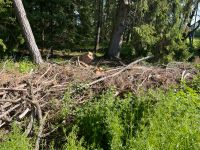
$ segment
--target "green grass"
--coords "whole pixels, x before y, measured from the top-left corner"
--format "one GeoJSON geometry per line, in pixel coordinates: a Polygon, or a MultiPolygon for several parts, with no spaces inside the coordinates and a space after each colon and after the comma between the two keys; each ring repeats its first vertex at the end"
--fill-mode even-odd
{"type": "Polygon", "coordinates": [[[18,61],[19,62],[13,62],[15,61],[9,59],[4,61],[2,60],[0,63],[0,69],[4,69],[6,71],[11,72],[15,72],[24,73],[22,74],[28,73],[33,70],[37,68],[37,66],[33,63],[30,61],[26,59],[18,61]]]}

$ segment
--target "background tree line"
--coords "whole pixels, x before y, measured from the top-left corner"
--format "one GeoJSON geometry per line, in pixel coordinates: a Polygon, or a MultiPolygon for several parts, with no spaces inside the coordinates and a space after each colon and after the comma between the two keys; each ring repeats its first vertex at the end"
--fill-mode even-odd
{"type": "MultiPolygon", "coordinates": [[[[72,50],[82,49],[86,49],[98,51],[101,47],[106,49],[105,53],[110,57],[128,56],[132,58],[137,57],[145,56],[149,54],[153,54],[157,60],[168,61],[175,59],[177,60],[188,59],[194,52],[186,38],[193,36],[192,31],[199,25],[196,19],[197,24],[193,24],[192,22],[197,15],[199,0],[96,0],[92,1],[72,0],[23,0],[23,3],[36,40],[37,45],[41,49],[49,48],[57,50],[63,50],[68,49],[72,50]]],[[[16,52],[26,48],[25,45],[25,41],[22,35],[18,21],[16,18],[16,13],[13,8],[13,4],[12,0],[0,0],[0,49],[1,57],[8,55],[12,55],[16,52]]]]}

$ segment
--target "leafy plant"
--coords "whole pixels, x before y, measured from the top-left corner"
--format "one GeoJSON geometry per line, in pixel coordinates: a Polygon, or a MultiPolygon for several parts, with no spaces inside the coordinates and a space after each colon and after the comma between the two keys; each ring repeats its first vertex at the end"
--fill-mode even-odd
{"type": "Polygon", "coordinates": [[[0,39],[0,50],[3,50],[4,53],[7,48],[5,44],[4,44],[2,39],[0,39]]]}
{"type": "Polygon", "coordinates": [[[0,150],[29,150],[33,149],[29,139],[21,132],[21,130],[17,124],[13,124],[12,128],[12,132],[5,136],[4,137],[3,142],[0,143],[0,150]]]}
{"type": "Polygon", "coordinates": [[[67,142],[64,146],[63,149],[70,150],[85,150],[87,149],[82,146],[83,144],[83,139],[79,140],[77,138],[77,128],[75,127],[74,126],[72,130],[67,137],[67,142]]]}
{"type": "Polygon", "coordinates": [[[199,110],[200,106],[199,96],[196,91],[184,85],[179,91],[171,90],[167,92],[160,90],[153,91],[151,90],[143,95],[136,96],[129,94],[122,98],[115,98],[113,90],[107,92],[98,98],[96,98],[86,104],[75,112],[76,119],[73,125],[77,126],[79,128],[76,135],[78,135],[77,139],[85,139],[85,144],[81,144],[86,148],[91,147],[94,149],[120,150],[145,149],[200,149],[200,139],[199,137],[200,131],[198,127],[200,124],[200,114],[199,110]]]}
{"type": "Polygon", "coordinates": [[[193,90],[191,88],[185,87],[185,89],[181,90],[176,93],[173,91],[168,92],[166,95],[159,98],[163,100],[158,105],[155,110],[155,114],[151,117],[150,116],[149,126],[145,127],[142,132],[138,133],[136,138],[135,138],[131,149],[177,149],[186,150],[191,149],[196,150],[200,148],[200,139],[199,137],[200,131],[199,127],[200,123],[200,112],[199,110],[200,106],[199,95],[193,90]]]}
{"type": "Polygon", "coordinates": [[[23,73],[28,73],[32,70],[36,69],[38,67],[30,61],[26,59],[18,61],[19,62],[14,62],[14,61],[9,59],[4,62],[2,61],[0,64],[0,66],[5,68],[6,71],[13,72],[11,71],[15,72],[18,71],[16,72],[23,73]]]}
{"type": "Polygon", "coordinates": [[[36,68],[36,65],[31,62],[27,60],[22,60],[24,61],[19,62],[19,72],[22,73],[28,73],[32,70],[36,68]]]}

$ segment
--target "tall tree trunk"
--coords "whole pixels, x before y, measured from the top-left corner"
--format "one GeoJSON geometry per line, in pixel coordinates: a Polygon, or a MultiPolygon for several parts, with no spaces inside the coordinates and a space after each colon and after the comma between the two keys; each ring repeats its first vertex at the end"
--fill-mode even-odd
{"type": "Polygon", "coordinates": [[[96,30],[95,45],[95,50],[94,48],[95,52],[96,53],[99,49],[100,40],[101,30],[102,22],[103,8],[103,1],[102,0],[98,0],[98,5],[97,3],[98,7],[97,16],[96,14],[97,18],[97,25],[96,30]]]}
{"type": "MultiPolygon", "coordinates": [[[[50,40],[52,44],[53,42],[53,3],[52,5],[53,1],[51,0],[50,3],[50,8],[49,6],[50,10],[49,8],[50,16],[51,16],[50,19],[50,33],[51,31],[50,36],[50,40]]],[[[50,57],[53,57],[54,54],[53,47],[51,47],[50,52],[50,57]]]]}
{"type": "Polygon", "coordinates": [[[109,47],[108,54],[107,52],[108,57],[112,58],[113,57],[117,57],[117,59],[120,55],[120,47],[122,40],[121,42],[123,34],[123,33],[125,29],[125,23],[127,16],[128,12],[129,0],[118,0],[118,6],[116,16],[116,21],[114,23],[113,27],[113,31],[109,47]]]}
{"type": "Polygon", "coordinates": [[[13,2],[16,13],[22,30],[24,38],[25,38],[27,45],[31,53],[35,63],[38,64],[44,63],[43,62],[43,61],[39,50],[36,44],[35,39],[33,35],[31,27],[28,20],[26,16],[26,14],[23,4],[21,0],[14,0],[13,2]]]}
{"type": "Polygon", "coordinates": [[[42,21],[41,19],[42,23],[41,22],[42,26],[42,30],[41,37],[42,42],[41,45],[42,43],[42,48],[40,49],[42,49],[41,53],[43,54],[44,53],[45,43],[45,21],[43,13],[44,13],[44,9],[43,5],[44,7],[44,3],[42,0],[40,3],[40,13],[42,17],[42,21]]]}
{"type": "Polygon", "coordinates": [[[130,41],[131,34],[131,30],[129,29],[128,29],[126,37],[126,43],[127,45],[130,41]]]}

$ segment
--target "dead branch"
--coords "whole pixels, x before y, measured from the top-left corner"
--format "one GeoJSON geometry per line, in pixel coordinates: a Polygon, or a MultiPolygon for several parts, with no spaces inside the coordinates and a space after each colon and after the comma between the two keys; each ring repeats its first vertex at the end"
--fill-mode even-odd
{"type": "Polygon", "coordinates": [[[45,73],[40,76],[36,82],[37,85],[41,79],[49,72],[52,67],[51,65],[50,68],[49,66],[45,73]]]}
{"type": "Polygon", "coordinates": [[[4,103],[8,102],[11,103],[15,103],[15,104],[20,102],[22,99],[23,98],[20,98],[16,100],[0,100],[0,103],[4,103]]]}
{"type": "Polygon", "coordinates": [[[26,131],[25,129],[25,134],[27,137],[30,133],[32,129],[34,120],[34,115],[33,110],[30,117],[30,121],[28,125],[26,131]]]}
{"type": "Polygon", "coordinates": [[[41,137],[45,123],[46,119],[48,115],[48,111],[44,116],[44,119],[43,117],[39,128],[39,129],[36,142],[35,145],[35,150],[39,150],[39,148],[41,137]]]}
{"type": "Polygon", "coordinates": [[[24,118],[30,110],[28,107],[24,112],[19,115],[19,118],[20,120],[24,118]]]}
{"type": "Polygon", "coordinates": [[[4,122],[0,124],[0,128],[6,124],[5,122],[4,122]]]}
{"type": "Polygon", "coordinates": [[[106,80],[106,79],[114,77],[120,74],[131,67],[132,66],[142,61],[147,60],[151,58],[153,58],[153,56],[148,56],[143,58],[142,58],[135,61],[131,63],[125,67],[123,68],[119,71],[111,75],[107,76],[101,78],[86,85],[87,86],[91,86],[102,81],[106,80]]]}
{"type": "Polygon", "coordinates": [[[1,105],[1,109],[5,109],[11,106],[13,104],[9,102],[6,102],[2,107],[1,105]]]}
{"type": "Polygon", "coordinates": [[[120,68],[116,68],[105,71],[107,73],[119,70],[120,70],[124,67],[118,67],[120,68]]]}
{"type": "Polygon", "coordinates": [[[4,92],[0,92],[0,96],[2,96],[6,94],[5,90],[4,92]]]}
{"type": "Polygon", "coordinates": [[[26,100],[36,107],[38,115],[38,118],[41,125],[42,117],[42,113],[41,108],[39,102],[35,99],[34,90],[33,92],[33,87],[30,81],[28,82],[30,87],[30,92],[32,101],[30,100],[26,100]]]}
{"type": "Polygon", "coordinates": [[[8,110],[4,113],[1,115],[0,114],[0,119],[4,117],[12,111],[19,107],[21,105],[19,104],[16,105],[8,110]]]}
{"type": "Polygon", "coordinates": [[[58,129],[58,127],[55,128],[51,131],[47,133],[41,135],[41,136],[39,137],[44,138],[50,135],[58,129]]]}
{"type": "Polygon", "coordinates": [[[0,91],[27,91],[27,89],[23,89],[13,88],[0,88],[0,91]]]}

